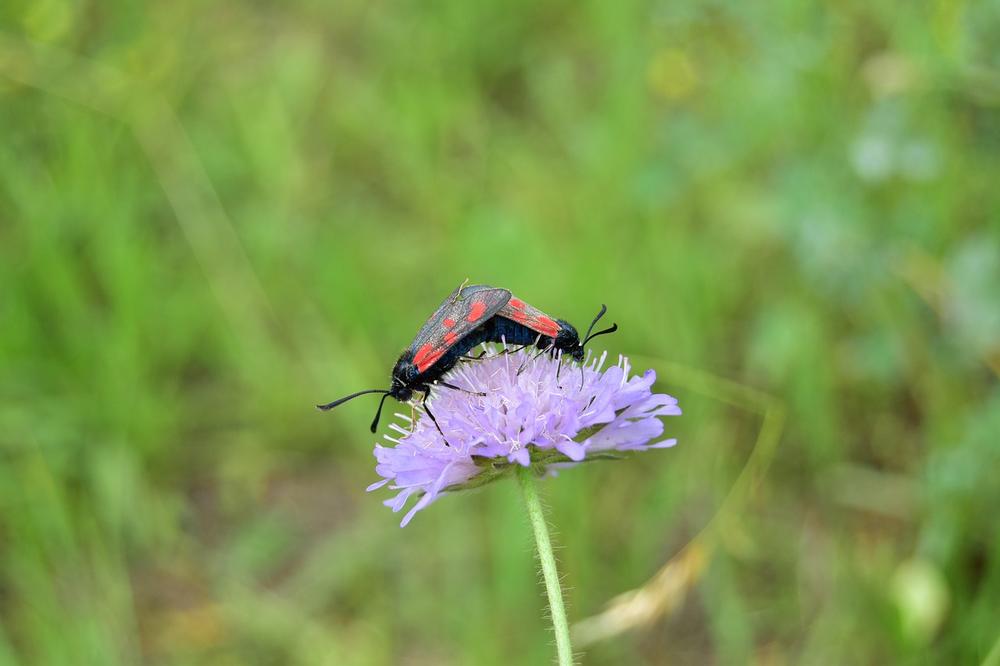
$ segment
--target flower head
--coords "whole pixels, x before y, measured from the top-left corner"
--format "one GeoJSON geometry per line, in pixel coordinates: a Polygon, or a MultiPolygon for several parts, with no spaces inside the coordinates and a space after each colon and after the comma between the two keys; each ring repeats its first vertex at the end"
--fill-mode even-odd
{"type": "Polygon", "coordinates": [[[674,446],[676,439],[658,440],[665,428],[659,417],[681,414],[675,397],[650,392],[656,373],[649,369],[641,376],[630,376],[629,360],[620,356],[617,365],[604,368],[607,353],[587,360],[581,367],[571,366],[554,357],[523,352],[494,353],[456,368],[447,375],[446,381],[470,392],[486,392],[486,397],[436,386],[429,405],[448,443],[424,412],[413,424],[389,424],[396,436],[384,435],[394,447],[375,446],[376,472],[383,478],[367,488],[371,491],[391,483],[391,489],[400,491],[384,503],[398,513],[412,497],[418,499],[402,520],[404,527],[415,514],[446,492],[483,485],[513,471],[513,465],[534,466],[541,472],[554,473],[558,469],[621,452],[674,446]]]}

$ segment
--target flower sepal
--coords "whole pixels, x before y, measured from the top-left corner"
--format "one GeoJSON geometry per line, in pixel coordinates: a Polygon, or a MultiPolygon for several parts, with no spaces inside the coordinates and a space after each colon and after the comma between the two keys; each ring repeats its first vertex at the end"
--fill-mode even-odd
{"type": "MultiPolygon", "coordinates": [[[[454,484],[443,489],[442,492],[453,492],[478,488],[513,475],[518,467],[522,467],[521,463],[511,461],[505,457],[497,457],[489,458],[481,456],[472,456],[474,464],[483,471],[463,483],[454,484]]],[[[552,473],[554,465],[565,464],[575,465],[580,463],[601,460],[623,460],[626,456],[608,452],[599,452],[589,455],[584,461],[575,461],[558,451],[549,449],[544,449],[529,444],[528,449],[531,461],[529,466],[536,477],[543,477],[552,473]]]]}

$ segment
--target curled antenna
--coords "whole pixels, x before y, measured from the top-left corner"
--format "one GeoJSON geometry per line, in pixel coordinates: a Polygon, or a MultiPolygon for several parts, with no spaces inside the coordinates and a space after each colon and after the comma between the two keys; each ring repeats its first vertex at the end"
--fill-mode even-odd
{"type": "Polygon", "coordinates": [[[327,411],[355,398],[365,394],[378,393],[388,394],[389,390],[375,389],[370,389],[357,392],[341,398],[327,404],[317,405],[318,408],[324,411],[327,411]]]}
{"type": "Polygon", "coordinates": [[[383,405],[391,391],[379,389],[370,389],[357,392],[326,404],[316,405],[319,409],[327,411],[355,398],[365,394],[379,393],[383,394],[381,399],[374,419],[371,425],[371,432],[374,433],[376,431],[383,405]]]}
{"type": "Polygon", "coordinates": [[[618,330],[617,324],[615,323],[610,327],[592,334],[591,333],[596,324],[603,316],[606,312],[607,308],[605,304],[602,304],[600,310],[591,323],[583,340],[580,344],[583,346],[590,340],[601,335],[612,333],[618,330]]]}
{"type": "Polygon", "coordinates": [[[370,431],[374,434],[376,432],[377,428],[380,418],[381,413],[385,400],[388,396],[390,392],[386,390],[380,401],[376,414],[372,423],[370,427],[370,431]]]}
{"type": "MultiPolygon", "coordinates": [[[[602,304],[600,310],[592,321],[588,329],[586,334],[580,344],[581,349],[591,340],[601,335],[612,333],[618,330],[617,324],[613,323],[611,327],[592,333],[593,330],[598,321],[603,317],[607,310],[606,304],[602,304]]],[[[586,365],[585,361],[580,363],[580,370],[581,374],[580,389],[582,391],[585,381],[585,373],[584,366],[586,365]]]]}

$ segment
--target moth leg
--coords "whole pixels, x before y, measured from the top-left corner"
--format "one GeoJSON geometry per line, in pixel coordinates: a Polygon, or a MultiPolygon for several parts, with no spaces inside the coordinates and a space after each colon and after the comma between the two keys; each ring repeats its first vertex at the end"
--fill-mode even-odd
{"type": "MultiPolygon", "coordinates": [[[[497,356],[517,353],[531,345],[529,344],[525,344],[515,348],[505,348],[496,353],[497,356]]],[[[459,357],[459,360],[465,361],[480,360],[488,353],[487,350],[482,350],[479,354],[474,356],[464,355],[459,357]]]]}
{"type": "Polygon", "coordinates": [[[467,284],[469,283],[469,278],[465,278],[465,279],[461,284],[455,296],[451,301],[452,305],[462,298],[462,292],[467,284]]]}
{"type": "Polygon", "coordinates": [[[424,396],[421,404],[424,410],[433,423],[440,434],[446,446],[451,446],[440,427],[436,419],[430,409],[427,403],[430,396],[430,392],[429,387],[425,387],[428,389],[424,392],[424,396]]]}
{"type": "Polygon", "coordinates": [[[441,386],[473,395],[481,396],[485,396],[488,394],[484,392],[472,391],[468,390],[449,383],[438,380],[436,383],[441,386]]]}
{"type": "Polygon", "coordinates": [[[498,353],[502,355],[505,354],[510,354],[517,353],[521,351],[530,346],[530,343],[524,344],[516,348],[512,349],[505,349],[498,353]]]}
{"type": "Polygon", "coordinates": [[[543,348],[538,352],[528,359],[525,360],[519,368],[516,373],[517,376],[519,376],[527,366],[528,364],[536,359],[543,354],[547,352],[553,352],[555,349],[555,344],[554,339],[552,343],[547,347],[543,348]]]}
{"type": "MultiPolygon", "coordinates": [[[[533,343],[536,348],[542,349],[542,352],[524,360],[516,372],[516,376],[519,376],[523,371],[529,361],[532,361],[540,355],[544,350],[542,347],[545,341],[543,334],[538,334],[533,342],[522,346],[522,349],[529,346],[533,343]]],[[[553,337],[551,345],[554,345],[555,342],[553,337]]]]}

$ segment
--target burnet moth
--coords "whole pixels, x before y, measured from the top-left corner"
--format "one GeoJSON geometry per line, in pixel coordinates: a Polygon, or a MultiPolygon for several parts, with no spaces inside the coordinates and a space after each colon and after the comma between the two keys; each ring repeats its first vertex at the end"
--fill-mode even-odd
{"type": "Polygon", "coordinates": [[[451,293],[422,326],[411,344],[401,355],[393,368],[391,384],[389,390],[371,389],[358,392],[317,407],[326,411],[363,394],[383,393],[370,430],[376,432],[385,398],[392,397],[401,402],[410,401],[415,391],[423,393],[422,406],[440,432],[440,427],[427,405],[432,385],[436,384],[450,389],[465,390],[442,381],[441,377],[456,364],[459,359],[475,346],[487,340],[483,336],[487,327],[482,327],[512,298],[509,290],[480,285],[466,286],[464,284],[451,293]]]}
{"type": "Polygon", "coordinates": [[[607,310],[603,305],[582,341],[574,327],[566,321],[551,318],[532,306],[512,296],[509,290],[482,285],[468,285],[464,283],[447,297],[421,328],[411,344],[401,355],[393,368],[390,389],[370,389],[357,392],[318,407],[322,410],[330,410],[358,396],[375,393],[383,394],[370,429],[376,431],[385,399],[390,396],[401,402],[410,402],[415,391],[423,394],[421,402],[425,411],[444,438],[436,419],[427,404],[432,385],[471,392],[441,380],[442,376],[460,360],[475,360],[465,354],[474,347],[485,342],[505,343],[526,346],[534,344],[543,351],[559,351],[578,361],[584,358],[584,346],[591,338],[618,330],[616,325],[591,335],[594,326],[607,310]]]}
{"type": "Polygon", "coordinates": [[[536,308],[515,297],[511,297],[488,325],[492,328],[488,342],[503,342],[525,346],[534,344],[543,351],[558,351],[578,362],[584,361],[586,343],[597,336],[615,332],[618,324],[592,334],[596,324],[606,312],[607,308],[604,304],[593,320],[582,341],[576,329],[567,321],[549,317],[536,308]]]}

